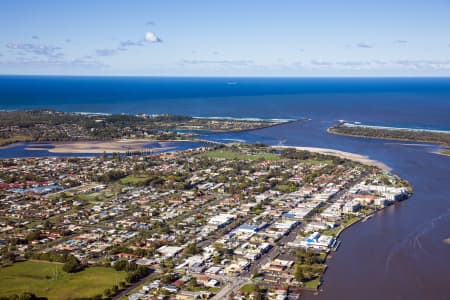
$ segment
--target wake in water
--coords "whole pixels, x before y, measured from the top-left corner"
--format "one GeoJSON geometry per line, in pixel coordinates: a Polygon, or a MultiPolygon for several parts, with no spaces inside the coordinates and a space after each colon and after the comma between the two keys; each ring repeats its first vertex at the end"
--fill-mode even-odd
{"type": "MultiPolygon", "coordinates": [[[[435,228],[438,223],[444,220],[450,216],[450,209],[448,209],[447,212],[435,217],[425,224],[412,232],[404,239],[399,243],[394,246],[389,252],[385,265],[385,270],[386,274],[390,269],[391,263],[395,255],[403,248],[409,245],[411,247],[415,250],[420,250],[426,254],[429,254],[422,245],[421,240],[420,242],[421,237],[428,233],[435,228]]],[[[402,254],[408,253],[412,255],[417,258],[418,256],[418,251],[411,251],[405,252],[405,250],[402,254]]]]}

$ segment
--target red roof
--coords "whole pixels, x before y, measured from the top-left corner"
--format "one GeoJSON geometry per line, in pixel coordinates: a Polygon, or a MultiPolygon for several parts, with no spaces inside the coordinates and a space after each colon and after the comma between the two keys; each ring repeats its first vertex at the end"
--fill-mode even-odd
{"type": "Polygon", "coordinates": [[[180,280],[176,280],[176,281],[172,283],[174,285],[178,287],[180,287],[184,285],[185,283],[184,281],[180,280]]]}

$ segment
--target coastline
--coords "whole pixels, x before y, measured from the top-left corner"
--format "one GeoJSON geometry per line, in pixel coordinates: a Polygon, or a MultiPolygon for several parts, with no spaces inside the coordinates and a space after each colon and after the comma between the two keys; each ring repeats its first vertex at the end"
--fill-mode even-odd
{"type": "Polygon", "coordinates": [[[367,156],[362,155],[358,154],[334,149],[315,147],[310,147],[288,146],[272,146],[275,148],[285,149],[288,148],[293,148],[299,150],[314,152],[327,155],[331,155],[346,159],[352,160],[358,162],[369,165],[378,167],[383,170],[388,172],[392,170],[389,166],[379,161],[371,159],[367,156]]]}
{"type": "Polygon", "coordinates": [[[348,122],[345,122],[341,123],[341,126],[363,128],[375,129],[390,130],[394,131],[398,130],[402,131],[423,132],[439,133],[450,134],[450,131],[446,130],[431,129],[421,128],[415,128],[401,127],[383,126],[375,125],[357,124],[348,122]]]}
{"type": "MultiPolygon", "coordinates": [[[[437,142],[438,141],[433,141],[422,139],[410,139],[404,138],[386,137],[382,137],[370,136],[354,134],[344,133],[333,130],[334,126],[327,128],[328,134],[336,134],[334,135],[353,137],[357,138],[374,139],[378,140],[397,141],[412,143],[429,144],[439,146],[440,149],[437,151],[431,151],[432,153],[449,156],[449,154],[445,153],[448,149],[446,144],[437,142]]],[[[381,130],[390,130],[394,131],[396,129],[378,129],[381,130]]],[[[434,132],[441,133],[436,131],[428,130],[428,132],[434,132]]],[[[416,133],[421,131],[417,131],[409,130],[416,133]]],[[[398,130],[403,130],[402,128],[398,130]]],[[[366,127],[370,129],[370,127],[366,127]]],[[[360,126],[363,128],[365,127],[360,126]]],[[[420,130],[423,131],[425,130],[420,130]]],[[[447,134],[449,133],[444,133],[447,134]]]]}

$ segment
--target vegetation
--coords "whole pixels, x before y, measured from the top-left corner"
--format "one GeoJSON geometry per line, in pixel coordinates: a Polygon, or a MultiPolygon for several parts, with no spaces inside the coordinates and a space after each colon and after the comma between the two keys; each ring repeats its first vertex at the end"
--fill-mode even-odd
{"type": "Polygon", "coordinates": [[[67,299],[76,297],[80,298],[89,297],[93,297],[99,294],[101,295],[105,289],[110,288],[125,280],[126,272],[118,272],[111,268],[103,267],[90,267],[80,272],[71,274],[64,272],[62,264],[46,262],[27,261],[25,262],[15,263],[14,265],[0,269],[0,296],[10,296],[15,294],[32,293],[40,297],[46,297],[49,299],[67,299]]]}
{"type": "Polygon", "coordinates": [[[441,153],[445,155],[449,155],[450,157],[450,150],[442,150],[441,153]]]}
{"type": "MultiPolygon", "coordinates": [[[[43,110],[9,111],[0,111],[0,128],[4,129],[0,133],[0,146],[16,142],[27,141],[101,141],[122,138],[146,138],[151,137],[156,140],[179,139],[187,137],[174,130],[181,129],[223,130],[232,131],[264,127],[278,123],[274,122],[234,120],[216,120],[192,118],[188,116],[168,115],[159,115],[155,116],[118,114],[108,115],[69,113],[52,110],[43,110]]],[[[191,136],[196,134],[187,134],[191,136]]]]}
{"type": "Polygon", "coordinates": [[[26,292],[19,295],[16,294],[8,296],[0,296],[0,300],[44,300],[48,298],[41,297],[37,297],[35,294],[26,292]]]}
{"type": "Polygon", "coordinates": [[[120,180],[120,183],[124,185],[139,185],[144,184],[150,179],[148,176],[144,175],[130,175],[125,177],[120,180]]]}
{"type": "Polygon", "coordinates": [[[259,159],[268,160],[278,160],[280,157],[280,155],[272,153],[263,153],[265,152],[257,153],[259,152],[251,153],[245,153],[233,151],[232,149],[219,149],[221,150],[210,151],[203,154],[205,156],[211,158],[235,159],[242,160],[261,160],[259,159]]]}
{"type": "Polygon", "coordinates": [[[126,281],[130,283],[133,283],[137,282],[141,279],[150,274],[150,270],[146,267],[142,266],[138,266],[135,271],[129,272],[126,276],[126,281]]]}
{"type": "Polygon", "coordinates": [[[15,134],[17,135],[8,136],[2,135],[4,136],[0,137],[0,146],[2,146],[14,143],[21,142],[26,142],[33,141],[33,136],[23,135],[15,134]]]}
{"type": "Polygon", "coordinates": [[[308,289],[316,289],[320,286],[321,282],[321,281],[320,277],[317,277],[313,279],[305,282],[303,286],[308,289]]]}
{"type": "Polygon", "coordinates": [[[258,285],[252,284],[246,284],[240,288],[240,292],[241,291],[246,294],[250,294],[254,292],[258,292],[260,291],[260,287],[258,285]]]}
{"type": "Polygon", "coordinates": [[[73,256],[69,256],[67,260],[64,264],[62,268],[62,270],[68,273],[74,273],[82,271],[84,268],[84,267],[80,262],[78,259],[73,256]]]}
{"type": "Polygon", "coordinates": [[[425,130],[421,131],[417,131],[401,129],[393,129],[373,128],[362,126],[346,126],[342,124],[327,129],[331,133],[360,137],[384,139],[399,140],[421,142],[426,142],[440,144],[447,147],[450,146],[450,133],[446,133],[427,131],[425,130]]]}

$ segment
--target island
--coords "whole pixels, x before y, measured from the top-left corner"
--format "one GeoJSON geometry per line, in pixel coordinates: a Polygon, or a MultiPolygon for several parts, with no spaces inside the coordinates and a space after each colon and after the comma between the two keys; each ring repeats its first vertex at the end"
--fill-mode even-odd
{"type": "Polygon", "coordinates": [[[450,155],[450,131],[433,130],[389,127],[366,125],[355,123],[351,123],[344,121],[342,121],[338,124],[327,129],[329,133],[349,136],[358,137],[381,139],[405,141],[422,142],[437,144],[441,147],[439,153],[446,155],[450,155]]]}
{"type": "Polygon", "coordinates": [[[347,228],[360,221],[365,221],[374,213],[409,197],[413,191],[409,183],[367,158],[325,149],[300,149],[253,144],[232,143],[225,145],[216,144],[183,151],[144,155],[121,155],[86,157],[66,157],[16,158],[0,160],[0,296],[4,299],[93,299],[170,299],[228,299],[235,296],[244,299],[277,299],[282,296],[297,300],[305,290],[318,290],[329,261],[341,243],[339,236],[347,228]]]}

